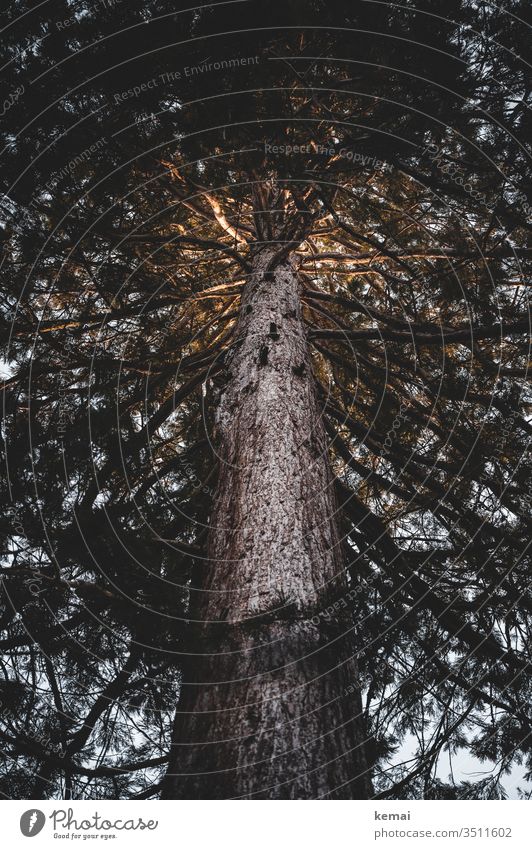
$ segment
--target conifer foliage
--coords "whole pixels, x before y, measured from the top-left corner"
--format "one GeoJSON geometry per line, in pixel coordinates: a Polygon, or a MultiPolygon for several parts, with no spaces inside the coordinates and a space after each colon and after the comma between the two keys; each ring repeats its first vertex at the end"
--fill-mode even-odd
{"type": "Polygon", "coordinates": [[[2,105],[0,318],[3,382],[0,651],[0,792],[7,798],[503,798],[510,771],[525,793],[531,761],[530,665],[530,323],[528,293],[532,267],[530,151],[530,10],[519,0],[496,4],[459,0],[413,3],[237,0],[197,5],[126,0],[11,2],[2,13],[2,105]],[[288,489],[289,558],[276,543],[276,515],[293,436],[299,471],[288,489]],[[452,765],[472,756],[485,775],[469,780],[452,765]],[[253,480],[253,510],[237,513],[253,480]],[[274,570],[266,590],[257,577],[262,568],[274,570]],[[233,747],[216,726],[235,729],[233,747]],[[277,310],[290,288],[290,310],[277,310]],[[273,535],[261,548],[260,528],[273,535]],[[276,467],[281,485],[269,486],[276,467]]]}

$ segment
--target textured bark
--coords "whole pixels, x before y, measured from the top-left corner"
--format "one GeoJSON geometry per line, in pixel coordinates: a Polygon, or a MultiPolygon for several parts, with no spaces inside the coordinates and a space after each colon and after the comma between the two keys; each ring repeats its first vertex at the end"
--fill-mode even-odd
{"type": "Polygon", "coordinates": [[[332,476],[302,317],[297,273],[289,256],[270,271],[275,251],[270,247],[257,251],[243,296],[236,343],[226,361],[226,380],[217,408],[214,439],[222,464],[210,530],[209,561],[196,607],[198,620],[194,656],[190,658],[176,722],[171,764],[162,796],[168,798],[256,798],[271,799],[366,798],[372,793],[365,760],[354,645],[345,633],[350,623],[320,615],[331,602],[347,591],[336,521],[332,476]]]}

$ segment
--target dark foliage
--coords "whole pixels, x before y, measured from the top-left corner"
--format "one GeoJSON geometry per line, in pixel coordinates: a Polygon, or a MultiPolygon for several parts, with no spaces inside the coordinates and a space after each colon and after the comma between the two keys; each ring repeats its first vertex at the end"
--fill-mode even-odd
{"type": "Polygon", "coordinates": [[[1,792],[7,797],[123,798],[156,796],[165,766],[183,659],[187,652],[190,596],[204,562],[209,510],[217,469],[210,438],[213,407],[255,241],[267,238],[272,214],[286,223],[286,241],[299,262],[304,303],[340,499],[353,612],[376,792],[388,798],[500,798],[505,775],[517,762],[530,771],[530,491],[529,286],[531,259],[529,16],[525,3],[481,4],[459,0],[413,4],[333,2],[232,2],[178,12],[175,2],[11,3],[2,14],[5,114],[2,136],[1,329],[4,347],[4,465],[2,485],[1,792]],[[490,778],[467,784],[449,776],[447,763],[462,750],[485,762],[490,778]],[[272,210],[269,187],[281,184],[283,203],[272,210]]]}

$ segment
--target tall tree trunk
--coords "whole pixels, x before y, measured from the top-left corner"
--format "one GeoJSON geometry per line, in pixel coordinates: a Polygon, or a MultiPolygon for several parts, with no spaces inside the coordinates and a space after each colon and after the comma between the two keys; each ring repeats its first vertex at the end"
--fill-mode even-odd
{"type": "Polygon", "coordinates": [[[266,246],[256,252],[252,272],[243,295],[237,340],[227,360],[227,378],[216,412],[215,439],[221,466],[210,531],[209,562],[198,602],[196,655],[191,656],[177,716],[171,762],[162,798],[256,798],[267,799],[366,798],[372,793],[364,752],[354,645],[345,633],[350,623],[321,615],[330,602],[346,593],[345,574],[336,521],[332,474],[302,319],[297,272],[289,255],[271,271],[276,250],[266,246]]]}

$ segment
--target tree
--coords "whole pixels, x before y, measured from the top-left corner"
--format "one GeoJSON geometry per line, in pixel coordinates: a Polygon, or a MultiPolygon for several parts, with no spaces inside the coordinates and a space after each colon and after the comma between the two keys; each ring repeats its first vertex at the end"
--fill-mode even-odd
{"type": "Polygon", "coordinates": [[[315,798],[422,798],[502,796],[501,776],[524,759],[530,769],[528,540],[530,496],[527,275],[531,266],[528,164],[529,89],[521,53],[526,47],[525,9],[518,3],[480,13],[468,2],[396,7],[296,1],[282,4],[224,3],[176,13],[175,5],[105,4],[99,9],[58,4],[55,21],[39,6],[23,19],[13,3],[5,47],[10,100],[4,155],[3,303],[6,491],[3,533],[3,793],[16,797],[315,798]],[[441,774],[444,751],[466,751],[493,764],[489,779],[470,784],[441,774]],[[413,737],[411,756],[401,761],[397,749],[413,737]]]}

